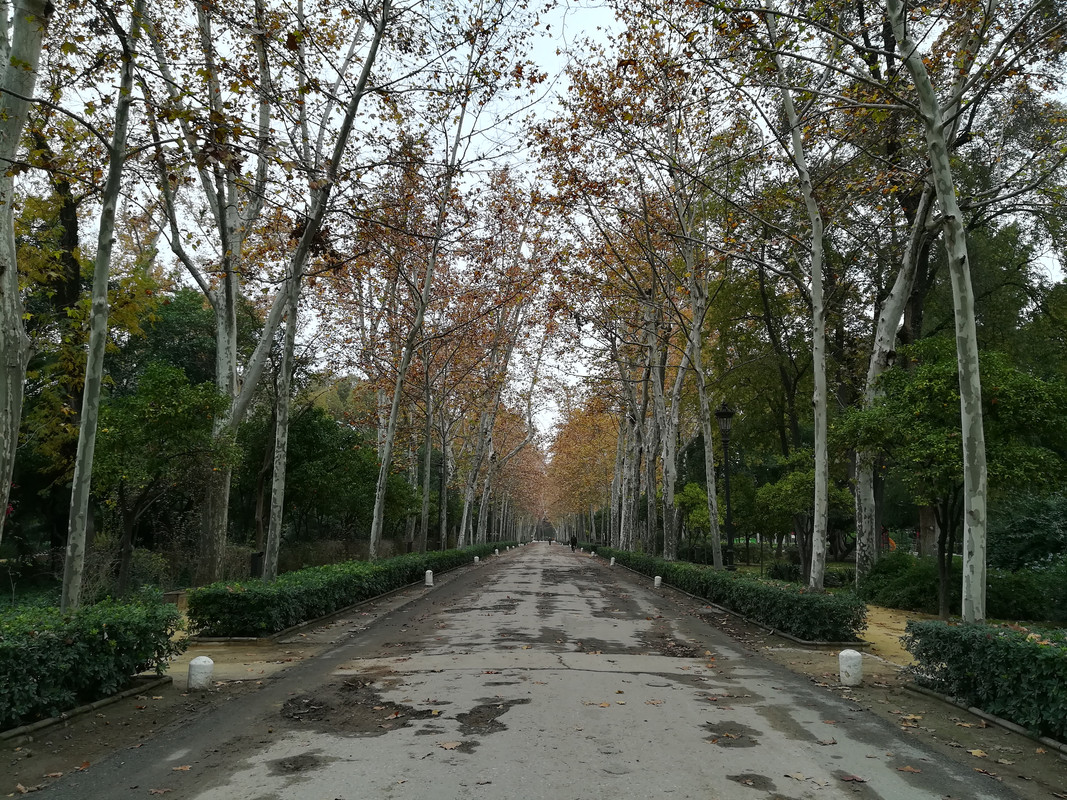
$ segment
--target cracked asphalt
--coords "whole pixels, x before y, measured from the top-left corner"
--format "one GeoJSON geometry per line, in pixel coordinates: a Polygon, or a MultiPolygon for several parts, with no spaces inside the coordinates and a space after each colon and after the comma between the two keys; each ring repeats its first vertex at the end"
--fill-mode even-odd
{"type": "Polygon", "coordinates": [[[322,653],[268,677],[259,690],[190,718],[41,790],[47,798],[86,800],[163,795],[171,800],[354,800],[363,798],[497,800],[509,799],[596,800],[602,798],[793,798],[957,798],[971,800],[1017,797],[1005,785],[976,778],[974,771],[945,759],[882,718],[745,648],[695,613],[680,613],[676,594],[670,601],[643,578],[563,546],[537,542],[442,577],[434,588],[414,587],[394,596],[385,612],[368,621],[358,614],[337,626],[335,642],[322,653]]]}

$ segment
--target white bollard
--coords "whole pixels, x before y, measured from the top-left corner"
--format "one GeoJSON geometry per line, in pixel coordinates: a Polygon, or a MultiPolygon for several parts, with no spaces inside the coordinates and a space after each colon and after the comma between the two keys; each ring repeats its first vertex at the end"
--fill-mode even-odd
{"type": "Polygon", "coordinates": [[[609,566],[614,566],[615,564],[615,557],[611,557],[609,566]]]}
{"type": "Polygon", "coordinates": [[[590,555],[594,557],[596,556],[596,552],[595,550],[591,550],[590,555]]]}
{"type": "Polygon", "coordinates": [[[494,549],[494,555],[499,555],[499,549],[494,549]]]}
{"type": "Polygon", "coordinates": [[[480,558],[477,556],[474,557],[474,562],[475,564],[479,563],[480,558]]]}
{"type": "Polygon", "coordinates": [[[654,587],[656,588],[660,588],[662,584],[662,577],[658,575],[654,577],[654,587]]]}
{"type": "Polygon", "coordinates": [[[188,672],[188,690],[201,690],[209,688],[213,674],[213,663],[212,659],[206,656],[199,656],[190,661],[188,672]]]}
{"type": "Polygon", "coordinates": [[[433,578],[433,574],[432,570],[425,570],[425,586],[431,587],[434,585],[433,578]]]}
{"type": "Polygon", "coordinates": [[[845,649],[840,652],[839,657],[840,680],[843,685],[848,686],[858,686],[862,681],[862,654],[852,649],[845,649]]]}

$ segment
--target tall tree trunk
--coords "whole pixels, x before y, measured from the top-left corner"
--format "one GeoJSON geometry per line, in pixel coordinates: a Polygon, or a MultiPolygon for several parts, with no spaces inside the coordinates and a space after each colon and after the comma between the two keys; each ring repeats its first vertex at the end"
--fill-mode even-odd
{"type": "MultiPolygon", "coordinates": [[[[777,52],[776,22],[773,12],[765,15],[765,21],[774,54],[773,58],[781,84],[780,90],[786,118],[789,125],[791,154],[811,227],[810,250],[810,294],[812,306],[813,336],[813,390],[815,483],[809,587],[822,590],[825,569],[826,547],[828,524],[828,497],[829,469],[827,447],[826,321],[826,311],[823,296],[823,220],[815,198],[804,145],[801,124],[794,106],[787,76],[777,52]]],[[[769,0],[766,8],[771,12],[769,0]]]]}
{"type": "Polygon", "coordinates": [[[287,447],[291,398],[291,380],[295,365],[295,341],[298,319],[299,284],[293,283],[290,294],[284,344],[278,385],[270,516],[263,565],[263,581],[272,582],[277,578],[280,543],[282,533],[287,463],[287,447]]]}
{"type": "Polygon", "coordinates": [[[86,529],[103,372],[104,351],[107,337],[108,319],[108,282],[115,231],[115,216],[126,156],[127,128],[132,104],[136,46],[140,35],[145,0],[137,0],[132,11],[129,34],[122,30],[112,15],[111,22],[121,42],[123,53],[122,70],[116,104],[114,129],[109,151],[109,169],[102,196],[97,249],[91,295],[90,335],[79,429],[78,447],[74,469],[61,606],[65,610],[79,606],[84,566],[86,529]]]}
{"type": "Polygon", "coordinates": [[[946,134],[948,127],[935,91],[916,45],[909,37],[901,0],[886,0],[890,19],[898,44],[898,51],[914,82],[919,99],[921,117],[925,130],[930,168],[944,219],[945,247],[953,294],[960,395],[964,479],[963,618],[966,622],[983,621],[985,617],[987,471],[973,289],[971,284],[968,251],[962,213],[958,205],[946,134]]]}
{"type": "MultiPolygon", "coordinates": [[[[931,197],[931,190],[926,186],[919,201],[918,208],[910,225],[908,245],[893,285],[878,314],[864,392],[864,407],[870,408],[882,394],[878,381],[891,366],[895,353],[895,344],[905,305],[912,293],[916,267],[923,244],[931,197]]],[[[857,452],[855,458],[856,468],[855,515],[857,532],[856,549],[856,582],[860,583],[873,566],[879,551],[878,539],[879,535],[875,478],[878,454],[869,452],[857,452]]]]}
{"type": "Polygon", "coordinates": [[[15,0],[12,20],[7,17],[8,4],[4,2],[0,17],[0,67],[3,71],[0,81],[0,229],[0,357],[3,371],[0,375],[0,540],[5,525],[22,409],[25,374],[31,351],[31,344],[24,325],[24,310],[20,294],[14,224],[16,205],[14,174],[9,167],[15,163],[36,83],[39,60],[44,39],[55,7],[47,0],[15,0]],[[6,39],[10,22],[11,40],[6,39]]]}

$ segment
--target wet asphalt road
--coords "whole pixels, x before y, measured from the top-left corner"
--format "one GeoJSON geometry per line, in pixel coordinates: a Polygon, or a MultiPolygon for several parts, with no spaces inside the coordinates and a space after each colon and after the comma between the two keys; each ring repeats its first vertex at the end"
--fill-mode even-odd
{"type": "Polygon", "coordinates": [[[163,796],[170,800],[449,800],[675,798],[770,800],[777,798],[957,798],[971,800],[1014,797],[1003,785],[978,784],[971,770],[948,763],[868,712],[751,653],[701,618],[697,602],[653,590],[651,581],[565,547],[540,543],[516,549],[440,579],[434,588],[412,588],[392,598],[391,609],[364,628],[359,614],[332,650],[275,676],[262,688],[54,784],[42,794],[52,800],[163,796]]]}

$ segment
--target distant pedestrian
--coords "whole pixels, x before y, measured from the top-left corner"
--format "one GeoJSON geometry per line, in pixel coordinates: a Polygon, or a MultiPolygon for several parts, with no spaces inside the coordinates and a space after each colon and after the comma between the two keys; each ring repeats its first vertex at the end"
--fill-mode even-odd
{"type": "Polygon", "coordinates": [[[570,545],[573,553],[576,551],[578,540],[575,534],[570,537],[570,545]]]}

